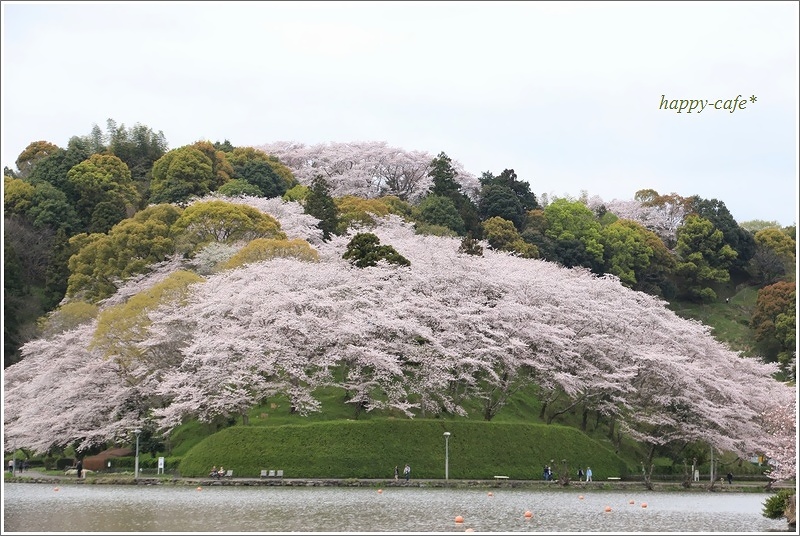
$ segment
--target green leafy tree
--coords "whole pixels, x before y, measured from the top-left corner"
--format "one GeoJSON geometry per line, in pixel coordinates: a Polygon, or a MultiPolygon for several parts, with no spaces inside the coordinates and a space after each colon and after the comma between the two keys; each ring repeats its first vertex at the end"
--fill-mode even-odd
{"type": "Polygon", "coordinates": [[[504,186],[512,190],[518,199],[523,211],[533,210],[540,207],[535,195],[531,191],[529,182],[519,180],[513,169],[505,169],[500,175],[495,177],[490,172],[485,172],[480,179],[482,185],[497,185],[504,186]]]}
{"type": "Polygon", "coordinates": [[[573,201],[563,198],[559,198],[549,204],[544,210],[547,226],[544,235],[553,240],[555,255],[564,266],[583,266],[591,269],[597,273],[601,273],[604,259],[604,248],[600,231],[601,227],[594,214],[587,206],[579,201],[573,201]]]}
{"type": "Polygon", "coordinates": [[[715,229],[712,222],[693,214],[687,217],[677,232],[677,242],[676,251],[678,258],[676,266],[676,273],[684,279],[683,293],[690,299],[703,302],[708,302],[716,299],[716,294],[710,286],[712,283],[729,281],[730,277],[728,269],[732,260],[736,257],[736,253],[729,245],[725,243],[722,231],[715,229]]]}
{"type": "Polygon", "coordinates": [[[492,217],[483,222],[484,237],[491,247],[497,250],[513,252],[525,258],[535,258],[539,256],[539,252],[535,245],[530,244],[524,241],[512,222],[499,217],[492,217]]]}
{"type": "Polygon", "coordinates": [[[759,290],[756,303],[750,324],[755,331],[755,337],[757,341],[766,343],[765,357],[778,360],[784,371],[788,372],[795,348],[796,340],[796,282],[780,281],[759,290]]]}
{"type": "Polygon", "coordinates": [[[298,184],[290,171],[276,159],[257,149],[250,147],[245,148],[236,148],[228,154],[228,159],[232,165],[234,178],[244,180],[257,187],[261,192],[260,196],[269,198],[283,196],[287,190],[298,184]],[[288,171],[288,180],[285,172],[288,171]]]}
{"type": "Polygon", "coordinates": [[[215,149],[220,150],[226,153],[232,152],[235,148],[229,140],[225,138],[224,142],[215,141],[213,145],[215,149]]]}
{"type": "Polygon", "coordinates": [[[308,192],[305,199],[304,208],[305,213],[309,214],[320,220],[318,226],[323,231],[323,240],[330,240],[331,236],[337,233],[337,229],[339,224],[339,217],[338,210],[334,201],[330,194],[330,189],[328,183],[321,175],[317,175],[312,181],[308,192]]]}
{"type": "Polygon", "coordinates": [[[226,153],[220,150],[216,149],[212,143],[208,141],[198,141],[191,145],[200,151],[208,158],[212,165],[212,172],[213,178],[210,187],[210,191],[215,191],[221,186],[231,180],[234,174],[233,168],[227,157],[226,153]]]}
{"type": "Polygon", "coordinates": [[[125,163],[116,156],[95,154],[69,170],[67,177],[72,190],[79,193],[75,207],[84,219],[84,228],[88,228],[91,232],[105,232],[114,224],[135,213],[139,205],[139,194],[132,180],[130,171],[125,163]],[[94,214],[99,205],[99,214],[94,214]]]}
{"type": "Polygon", "coordinates": [[[392,213],[392,208],[389,203],[387,197],[366,199],[356,196],[342,196],[344,197],[334,199],[338,218],[337,234],[343,234],[350,228],[354,226],[373,227],[377,225],[377,218],[382,218],[392,213]]]}
{"type": "Polygon", "coordinates": [[[214,172],[211,159],[196,147],[190,145],[169,151],[153,164],[150,202],[158,204],[163,203],[180,203],[185,202],[194,196],[202,197],[212,191],[212,186],[216,186],[214,172]]]}
{"type": "Polygon", "coordinates": [[[232,256],[228,261],[223,264],[223,269],[232,269],[240,267],[246,264],[279,258],[294,258],[308,262],[318,262],[319,254],[307,241],[300,239],[270,239],[260,238],[251,241],[247,245],[232,256]]]}
{"type": "MultiPolygon", "coordinates": [[[[460,184],[455,180],[458,173],[452,165],[452,161],[444,152],[440,152],[438,156],[432,160],[428,175],[432,178],[433,182],[428,194],[450,199],[459,215],[463,229],[457,232],[461,235],[468,231],[479,238],[482,231],[477,206],[462,190],[460,184]]],[[[457,229],[448,225],[442,225],[455,230],[457,229]]]]}
{"type": "Polygon", "coordinates": [[[287,201],[293,201],[303,203],[308,195],[309,189],[307,186],[299,184],[289,189],[282,197],[282,200],[287,201]]]}
{"type": "Polygon", "coordinates": [[[118,126],[111,118],[107,120],[108,139],[108,151],[122,160],[129,168],[132,180],[142,200],[149,198],[149,190],[153,166],[156,161],[166,154],[168,147],[166,139],[162,131],[154,132],[150,127],[137,123],[132,128],[127,129],[124,124],[118,126]]]}
{"type": "Polygon", "coordinates": [[[70,246],[76,253],[69,258],[70,275],[67,284],[67,296],[71,298],[79,298],[92,303],[109,296],[116,292],[119,282],[133,275],[143,273],[153,264],[163,261],[175,253],[175,244],[170,230],[181,214],[181,209],[170,204],[152,205],[114,226],[107,234],[97,233],[89,234],[83,233],[70,237],[70,246]]]}
{"type": "Polygon", "coordinates": [[[69,140],[67,149],[58,150],[36,162],[31,170],[27,179],[30,183],[35,184],[46,182],[63,192],[72,205],[76,207],[80,192],[75,191],[68,179],[68,172],[75,166],[89,158],[92,154],[85,141],[77,137],[73,137],[69,140]]]}
{"type": "Polygon", "coordinates": [[[27,210],[26,219],[37,229],[50,229],[55,230],[62,229],[69,235],[82,229],[82,224],[74,206],[63,191],[47,182],[40,182],[35,185],[31,207],[27,210]]]}
{"type": "Polygon", "coordinates": [[[346,248],[343,258],[350,261],[355,266],[361,268],[375,266],[381,261],[402,266],[410,266],[410,261],[403,256],[390,245],[380,245],[380,239],[375,235],[371,233],[358,233],[351,239],[346,248]]]}
{"type": "Polygon", "coordinates": [[[601,228],[601,236],[604,249],[604,271],[618,276],[623,284],[631,288],[655,294],[660,294],[660,285],[672,271],[674,260],[658,236],[635,221],[618,219],[601,228]]]}
{"type": "Polygon", "coordinates": [[[448,197],[432,194],[425,197],[415,208],[413,212],[414,218],[419,221],[429,224],[442,226],[452,230],[459,235],[463,235],[465,231],[465,227],[464,222],[452,200],[448,197]]]}
{"type": "Polygon", "coordinates": [[[195,203],[186,208],[172,226],[170,235],[175,237],[176,247],[181,252],[193,254],[208,244],[214,242],[228,243],[245,242],[258,238],[271,238],[286,239],[285,234],[281,231],[279,222],[272,217],[251,206],[216,200],[195,203]]]}
{"type": "Polygon", "coordinates": [[[756,245],[752,234],[737,223],[723,202],[716,199],[705,199],[693,195],[690,199],[690,211],[709,221],[722,232],[725,243],[738,254],[731,262],[729,271],[744,274],[750,260],[755,253],[756,245]]]}
{"type": "Polygon", "coordinates": [[[17,178],[23,178],[28,177],[33,168],[42,160],[47,157],[57,153],[62,150],[57,146],[44,140],[40,140],[29,144],[18,157],[15,163],[18,169],[17,178]]]}
{"type": "Polygon", "coordinates": [[[773,227],[768,227],[756,232],[754,238],[756,245],[756,251],[749,263],[748,271],[755,281],[764,284],[771,284],[788,275],[794,274],[796,263],[796,240],[779,228],[773,227]]]}
{"type": "Polygon", "coordinates": [[[27,181],[9,176],[5,174],[3,186],[4,208],[4,214],[14,214],[25,217],[32,206],[35,191],[35,187],[27,181]]]}
{"type": "Polygon", "coordinates": [[[517,196],[513,190],[504,185],[489,184],[482,186],[480,200],[478,207],[480,216],[484,222],[489,219],[496,217],[512,222],[517,229],[521,229],[524,221],[525,211],[517,196]]]}
{"type": "Polygon", "coordinates": [[[428,175],[432,178],[433,182],[429,192],[431,194],[448,198],[452,196],[460,193],[460,185],[454,180],[458,174],[452,164],[452,160],[444,152],[440,152],[432,161],[428,175]]]}
{"type": "Polygon", "coordinates": [[[217,191],[218,194],[229,197],[246,196],[263,197],[263,192],[259,187],[243,179],[233,179],[220,187],[217,191]]]}

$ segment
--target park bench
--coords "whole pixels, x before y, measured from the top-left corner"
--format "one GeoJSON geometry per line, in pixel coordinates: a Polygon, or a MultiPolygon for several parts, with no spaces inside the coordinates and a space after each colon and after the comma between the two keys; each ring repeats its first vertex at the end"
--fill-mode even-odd
{"type": "Polygon", "coordinates": [[[607,477],[607,480],[621,480],[621,477],[607,477]]]}
{"type": "Polygon", "coordinates": [[[283,470],[261,470],[261,475],[259,475],[263,478],[283,478],[283,470]]]}
{"type": "Polygon", "coordinates": [[[505,480],[509,479],[509,477],[504,475],[494,475],[494,479],[497,480],[505,480]]]}

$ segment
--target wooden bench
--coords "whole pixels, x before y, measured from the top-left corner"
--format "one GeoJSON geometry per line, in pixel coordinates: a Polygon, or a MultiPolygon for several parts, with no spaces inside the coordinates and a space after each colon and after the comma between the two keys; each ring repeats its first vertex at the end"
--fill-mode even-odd
{"type": "Polygon", "coordinates": [[[509,477],[504,475],[494,475],[494,479],[499,480],[504,480],[509,479],[509,477]]]}
{"type": "Polygon", "coordinates": [[[224,476],[227,478],[231,478],[233,475],[233,471],[229,469],[230,470],[227,470],[224,476]]]}

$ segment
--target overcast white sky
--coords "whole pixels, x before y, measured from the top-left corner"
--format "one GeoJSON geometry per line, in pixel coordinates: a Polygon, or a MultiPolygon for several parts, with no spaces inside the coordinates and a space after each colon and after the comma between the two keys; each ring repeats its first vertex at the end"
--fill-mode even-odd
{"type": "Polygon", "coordinates": [[[17,156],[33,141],[46,140],[65,148],[71,136],[89,134],[95,123],[104,130],[108,117],[131,128],[137,122],[164,133],[171,149],[206,139],[242,146],[289,140],[303,143],[381,141],[404,149],[446,153],[475,175],[511,168],[538,194],[578,197],[583,190],[606,199],[630,199],[641,189],[722,200],[737,221],[775,220],[786,226],[797,221],[798,179],[798,2],[277,2],[222,2],[40,3],[3,1],[2,6],[2,165],[14,168],[17,156]],[[664,98],[709,100],[700,114],[658,108],[664,98]],[[713,110],[714,102],[747,98],[745,109],[713,110]]]}

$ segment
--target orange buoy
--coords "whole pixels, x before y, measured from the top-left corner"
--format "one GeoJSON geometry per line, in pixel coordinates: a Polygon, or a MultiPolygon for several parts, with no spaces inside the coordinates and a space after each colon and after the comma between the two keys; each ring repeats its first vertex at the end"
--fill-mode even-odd
{"type": "Polygon", "coordinates": [[[202,491],[202,487],[198,486],[196,489],[198,490],[196,491],[202,491]]]}
{"type": "Polygon", "coordinates": [[[610,506],[605,506],[604,511],[606,512],[610,512],[612,510],[610,506]]]}
{"type": "Polygon", "coordinates": [[[532,512],[528,511],[527,510],[524,514],[525,518],[531,518],[533,516],[532,512]]]}
{"type": "Polygon", "coordinates": [[[491,497],[493,496],[493,492],[489,491],[491,492],[488,492],[488,496],[491,497]]]}
{"type": "Polygon", "coordinates": [[[474,532],[474,529],[472,528],[469,528],[465,529],[465,532],[474,532]]]}
{"type": "Polygon", "coordinates": [[[644,501],[641,505],[642,508],[647,508],[647,503],[645,502],[644,501]]]}
{"type": "Polygon", "coordinates": [[[378,489],[377,492],[378,493],[380,494],[384,492],[383,491],[382,489],[378,489]]]}
{"type": "Polygon", "coordinates": [[[635,505],[635,501],[633,500],[629,500],[629,504],[633,505],[634,503],[635,505]]]}
{"type": "Polygon", "coordinates": [[[59,487],[57,487],[53,488],[54,491],[57,492],[59,491],[59,487]]]}
{"type": "Polygon", "coordinates": [[[579,498],[581,500],[585,499],[584,498],[584,497],[583,495],[579,495],[578,499],[579,498]]]}
{"type": "Polygon", "coordinates": [[[463,523],[464,520],[462,516],[459,515],[455,517],[455,523],[463,523]]]}

